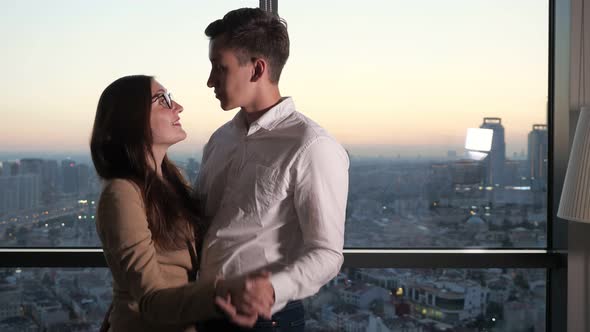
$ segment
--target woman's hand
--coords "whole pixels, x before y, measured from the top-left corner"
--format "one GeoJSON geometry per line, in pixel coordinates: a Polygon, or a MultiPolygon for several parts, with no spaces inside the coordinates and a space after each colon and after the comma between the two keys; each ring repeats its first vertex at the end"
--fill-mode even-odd
{"type": "Polygon", "coordinates": [[[270,273],[265,271],[227,280],[221,279],[217,282],[216,289],[217,298],[216,301],[217,305],[228,315],[229,319],[239,325],[248,326],[252,326],[256,321],[259,316],[267,319],[271,319],[271,309],[274,302],[274,289],[270,281],[270,273]]]}

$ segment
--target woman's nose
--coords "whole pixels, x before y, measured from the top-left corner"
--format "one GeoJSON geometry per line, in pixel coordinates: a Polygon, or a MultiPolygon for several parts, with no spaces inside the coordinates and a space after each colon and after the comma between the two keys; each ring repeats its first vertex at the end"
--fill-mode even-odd
{"type": "Polygon", "coordinates": [[[184,109],[182,105],[175,101],[173,101],[173,109],[179,113],[183,112],[184,109]]]}

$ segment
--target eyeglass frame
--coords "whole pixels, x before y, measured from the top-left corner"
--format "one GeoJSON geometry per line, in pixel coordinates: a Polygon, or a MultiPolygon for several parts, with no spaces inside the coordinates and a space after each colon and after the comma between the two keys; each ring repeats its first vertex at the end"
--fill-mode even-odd
{"type": "Polygon", "coordinates": [[[167,108],[172,109],[173,109],[173,101],[172,96],[170,92],[166,92],[162,93],[152,97],[152,104],[157,101],[161,99],[159,98],[163,98],[167,108]]]}

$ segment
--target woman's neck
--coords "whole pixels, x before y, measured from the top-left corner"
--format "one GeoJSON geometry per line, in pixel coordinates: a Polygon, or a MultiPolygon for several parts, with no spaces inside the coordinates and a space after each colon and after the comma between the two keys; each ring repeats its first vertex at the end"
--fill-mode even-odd
{"type": "Polygon", "coordinates": [[[158,176],[162,177],[162,164],[167,152],[167,147],[155,146],[152,147],[152,152],[154,159],[155,164],[150,165],[155,171],[158,176]]]}

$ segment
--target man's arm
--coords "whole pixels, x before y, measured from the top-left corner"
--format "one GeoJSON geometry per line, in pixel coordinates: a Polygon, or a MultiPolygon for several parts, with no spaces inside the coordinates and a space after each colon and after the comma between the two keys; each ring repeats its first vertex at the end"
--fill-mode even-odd
{"type": "Polygon", "coordinates": [[[295,261],[280,272],[276,272],[270,277],[275,293],[275,307],[281,307],[289,301],[303,298],[313,295],[325,284],[337,275],[343,262],[343,254],[345,214],[348,192],[348,174],[349,160],[346,151],[336,142],[332,139],[327,137],[320,137],[311,143],[299,156],[295,166],[295,178],[294,201],[298,219],[302,231],[303,241],[303,252],[295,261]]]}

